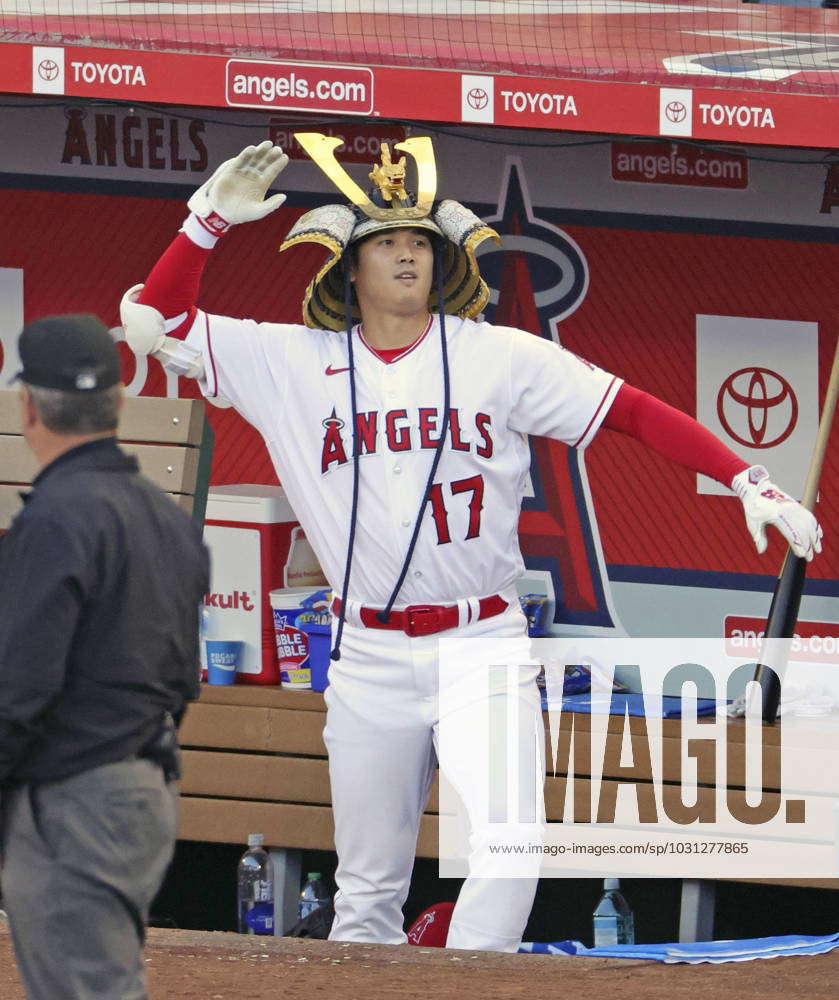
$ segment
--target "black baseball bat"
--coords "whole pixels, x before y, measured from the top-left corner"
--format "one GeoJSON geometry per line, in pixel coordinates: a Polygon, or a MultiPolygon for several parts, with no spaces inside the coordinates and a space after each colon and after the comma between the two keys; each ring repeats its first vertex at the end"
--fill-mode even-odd
{"type": "MultiPolygon", "coordinates": [[[[788,549],[775,586],[764,633],[765,639],[786,639],[794,636],[806,574],[807,559],[795,556],[792,550],[788,549]]],[[[808,510],[813,511],[818,491],[820,476],[839,392],[839,338],[837,341],[833,364],[801,502],[808,510]]],[[[780,676],[786,663],[774,663],[770,666],[760,661],[753,677],[760,684],[762,720],[772,726],[776,720],[781,694],[780,676]]],[[[761,659],[773,660],[770,656],[764,657],[762,652],[761,659]]]]}

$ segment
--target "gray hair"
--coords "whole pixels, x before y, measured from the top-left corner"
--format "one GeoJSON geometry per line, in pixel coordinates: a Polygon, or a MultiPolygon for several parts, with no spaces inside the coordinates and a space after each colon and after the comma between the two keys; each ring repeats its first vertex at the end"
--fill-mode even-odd
{"type": "Polygon", "coordinates": [[[34,386],[24,383],[40,419],[47,429],[58,434],[94,434],[117,430],[117,426],[122,388],[119,384],[99,391],[83,392],[66,392],[62,390],[34,386]]]}

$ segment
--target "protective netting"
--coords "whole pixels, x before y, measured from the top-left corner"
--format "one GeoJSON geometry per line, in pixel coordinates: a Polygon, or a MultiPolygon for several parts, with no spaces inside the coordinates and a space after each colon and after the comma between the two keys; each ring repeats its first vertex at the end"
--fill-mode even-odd
{"type": "Polygon", "coordinates": [[[703,3],[620,0],[291,0],[161,0],[0,0],[0,36],[1,40],[243,55],[324,62],[450,68],[483,72],[659,83],[687,78],[704,86],[757,88],[812,93],[836,93],[834,70],[839,64],[839,11],[822,8],[822,0],[800,0],[796,3],[745,3],[740,0],[707,0],[703,3]]]}

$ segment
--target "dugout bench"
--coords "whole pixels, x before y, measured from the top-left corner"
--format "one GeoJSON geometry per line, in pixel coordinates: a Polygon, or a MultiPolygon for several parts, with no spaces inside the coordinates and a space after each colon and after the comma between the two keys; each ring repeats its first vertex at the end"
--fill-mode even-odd
{"type": "MultiPolygon", "coordinates": [[[[251,685],[219,686],[203,685],[200,700],[190,707],[182,728],[183,768],[180,839],[242,845],[250,832],[261,831],[274,859],[277,899],[282,900],[278,934],[294,924],[300,881],[301,849],[335,850],[326,751],[322,737],[326,707],[321,693],[251,685]]],[[[682,941],[709,940],[713,937],[714,880],[683,879],[678,939],[682,941]]],[[[420,827],[416,856],[424,858],[437,858],[437,785],[435,781],[420,827]]],[[[766,736],[767,754],[764,785],[767,791],[781,786],[777,732],[770,727],[766,736]]],[[[563,778],[547,777],[545,795],[548,820],[559,818],[564,796],[563,778]]],[[[810,880],[781,878],[757,880],[776,884],[839,889],[839,879],[810,880]]],[[[744,720],[729,721],[735,755],[743,745],[744,720]]],[[[678,742],[677,720],[664,720],[663,739],[678,742]]],[[[651,774],[639,765],[630,773],[638,782],[651,781],[651,774]]],[[[590,717],[577,714],[574,724],[586,731],[590,717]]],[[[825,768],[812,749],[813,769],[825,768]]],[[[610,717],[609,728],[622,726],[621,717],[610,717]]],[[[699,795],[714,795],[709,784],[699,795]]],[[[585,786],[589,779],[578,777],[574,781],[585,786]]]]}
{"type": "MultiPolygon", "coordinates": [[[[126,397],[119,424],[118,437],[123,450],[137,457],[141,472],[167,493],[198,522],[203,524],[206,507],[213,442],[213,433],[206,418],[204,400],[149,397],[126,397]]],[[[0,532],[7,530],[22,503],[20,493],[30,485],[38,470],[38,464],[21,434],[19,393],[15,390],[1,390],[0,395],[0,532]]]]}

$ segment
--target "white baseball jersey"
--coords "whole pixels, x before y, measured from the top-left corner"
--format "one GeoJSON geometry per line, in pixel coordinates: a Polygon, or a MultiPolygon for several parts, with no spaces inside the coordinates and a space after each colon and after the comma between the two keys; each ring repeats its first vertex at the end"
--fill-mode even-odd
{"type": "MultiPolygon", "coordinates": [[[[622,381],[544,339],[523,331],[447,316],[446,327],[451,383],[450,425],[412,561],[394,607],[492,595],[509,587],[524,570],[517,533],[521,501],[530,462],[527,434],[546,435],[581,448],[593,438],[622,381]]],[[[204,356],[206,378],[201,387],[207,397],[227,399],[263,436],[278,476],[334,591],[341,593],[350,523],[353,443],[346,334],[291,325],[238,320],[199,312],[186,340],[204,356]]],[[[370,606],[384,606],[399,575],[420,507],[442,422],[443,382],[439,321],[435,315],[423,336],[395,360],[386,364],[367,345],[359,328],[353,330],[360,446],[360,483],[358,513],[349,598],[370,606]]]]}

